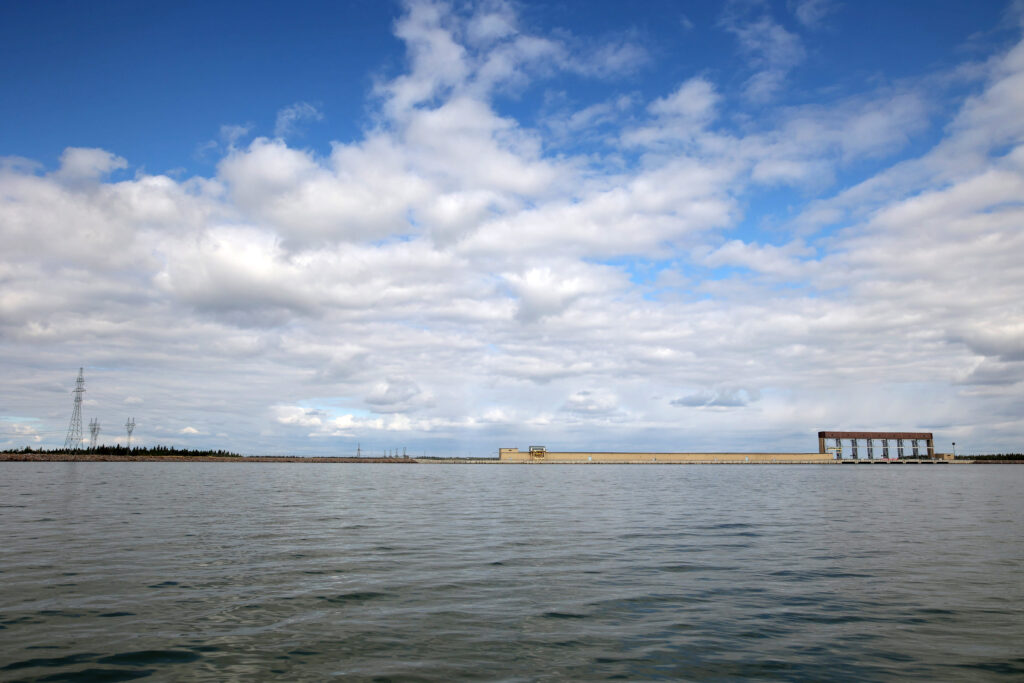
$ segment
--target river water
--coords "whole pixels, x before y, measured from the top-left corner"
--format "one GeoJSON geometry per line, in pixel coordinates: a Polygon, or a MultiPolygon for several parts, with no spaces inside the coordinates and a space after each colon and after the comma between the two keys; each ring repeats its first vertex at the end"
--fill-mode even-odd
{"type": "Polygon", "coordinates": [[[227,679],[350,680],[754,680],[862,679],[1019,680],[1024,676],[1024,466],[655,466],[537,466],[160,463],[2,463],[0,478],[0,680],[223,680],[227,679]]]}

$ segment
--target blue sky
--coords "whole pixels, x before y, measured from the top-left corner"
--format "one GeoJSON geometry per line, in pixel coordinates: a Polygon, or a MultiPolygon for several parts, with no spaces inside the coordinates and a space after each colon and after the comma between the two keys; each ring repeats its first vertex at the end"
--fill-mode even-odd
{"type": "Polygon", "coordinates": [[[716,2],[414,2],[186,3],[6,2],[0,9],[0,234],[8,248],[0,261],[0,364],[13,389],[0,403],[0,445],[62,443],[75,371],[85,365],[93,415],[114,426],[138,412],[137,442],[227,447],[250,452],[348,452],[357,443],[471,455],[528,442],[576,448],[813,449],[817,429],[926,429],[980,450],[1020,449],[1024,326],[1018,295],[1024,276],[1013,256],[1021,246],[1022,55],[1020,3],[799,0],[716,2]]]}
{"type": "MultiPolygon", "coordinates": [[[[221,125],[252,125],[252,135],[272,135],[278,110],[297,101],[314,103],[325,119],[303,128],[298,144],[326,151],[331,141],[352,141],[373,124],[373,82],[400,73],[405,63],[404,45],[390,31],[402,11],[401,3],[377,2],[252,2],[241,12],[234,2],[123,2],[5,2],[0,30],[2,81],[5,85],[0,132],[4,152],[37,160],[52,168],[66,146],[92,146],[113,150],[153,172],[208,173],[216,158],[196,152],[204,143],[217,138],[221,125]]],[[[554,73],[495,98],[496,109],[534,125],[551,100],[580,108],[618,93],[650,99],[665,95],[674,84],[699,73],[712,76],[736,113],[757,118],[772,111],[758,103],[748,107],[739,95],[751,68],[725,24],[721,2],[585,2],[578,0],[558,3],[526,3],[518,6],[522,23],[543,34],[571,34],[579,42],[635,44],[646,53],[626,78],[593,78],[554,73]]],[[[786,90],[788,105],[838,100],[846,95],[957,66],[966,57],[983,57],[1015,40],[1015,31],[1003,25],[1006,7],[996,2],[821,3],[819,23],[809,30],[782,3],[754,10],[739,2],[734,13],[761,12],[801,38],[807,57],[791,70],[786,90]]]]}

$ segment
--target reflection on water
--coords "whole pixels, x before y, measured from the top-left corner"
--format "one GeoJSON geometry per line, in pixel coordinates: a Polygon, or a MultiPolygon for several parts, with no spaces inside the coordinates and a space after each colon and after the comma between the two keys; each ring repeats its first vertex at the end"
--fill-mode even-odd
{"type": "Polygon", "coordinates": [[[0,680],[124,680],[148,676],[218,680],[232,677],[557,680],[632,679],[847,679],[911,677],[950,680],[1020,678],[1024,673],[1022,494],[1024,466],[879,467],[761,466],[531,466],[98,463],[4,463],[0,469],[0,680]]]}

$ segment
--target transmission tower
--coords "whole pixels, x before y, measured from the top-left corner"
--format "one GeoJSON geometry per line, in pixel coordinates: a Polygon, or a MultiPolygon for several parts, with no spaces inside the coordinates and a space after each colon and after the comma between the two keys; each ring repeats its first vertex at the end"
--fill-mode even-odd
{"type": "Polygon", "coordinates": [[[71,392],[75,394],[73,412],[69,424],[64,447],[65,450],[76,450],[81,447],[82,433],[82,422],[81,411],[82,395],[85,391],[84,384],[83,370],[80,366],[80,368],[76,382],[76,388],[71,392]]]}
{"type": "Polygon", "coordinates": [[[133,431],[136,425],[134,418],[129,418],[129,420],[125,422],[125,427],[127,431],[127,447],[129,451],[131,448],[131,440],[133,431]]]}
{"type": "Polygon", "coordinates": [[[97,418],[93,418],[90,422],[89,425],[91,437],[90,442],[90,450],[95,450],[97,444],[97,440],[100,429],[100,424],[97,418]]]}

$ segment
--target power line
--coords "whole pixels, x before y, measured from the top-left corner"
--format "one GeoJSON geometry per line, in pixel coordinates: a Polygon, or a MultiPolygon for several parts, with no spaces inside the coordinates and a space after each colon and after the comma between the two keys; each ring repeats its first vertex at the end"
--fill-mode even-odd
{"type": "Polygon", "coordinates": [[[48,430],[46,431],[40,431],[24,432],[20,431],[0,432],[0,437],[9,436],[11,437],[20,436],[32,437],[37,436],[49,436],[61,434],[66,432],[54,430],[48,430]]]}

